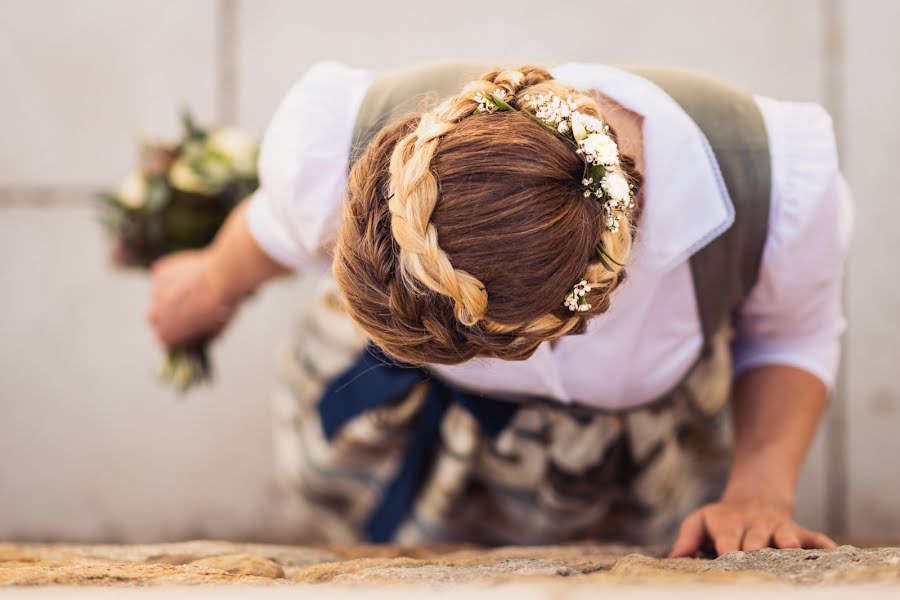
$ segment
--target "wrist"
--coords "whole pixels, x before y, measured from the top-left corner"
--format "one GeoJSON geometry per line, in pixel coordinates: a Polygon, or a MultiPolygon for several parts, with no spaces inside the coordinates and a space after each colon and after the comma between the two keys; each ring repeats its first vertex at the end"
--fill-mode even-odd
{"type": "Polygon", "coordinates": [[[792,474],[784,470],[782,461],[767,461],[760,458],[756,460],[745,460],[735,463],[722,497],[723,500],[736,500],[757,499],[781,505],[793,513],[795,503],[796,479],[792,474]]]}
{"type": "Polygon", "coordinates": [[[238,290],[229,276],[228,265],[224,262],[217,251],[217,247],[213,244],[201,250],[204,263],[204,270],[206,283],[214,303],[221,306],[236,306],[245,294],[238,290]]]}
{"type": "Polygon", "coordinates": [[[795,495],[793,490],[788,489],[771,487],[761,483],[739,482],[730,481],[722,495],[721,500],[727,502],[739,502],[754,501],[779,506],[792,515],[795,509],[795,495]]]}

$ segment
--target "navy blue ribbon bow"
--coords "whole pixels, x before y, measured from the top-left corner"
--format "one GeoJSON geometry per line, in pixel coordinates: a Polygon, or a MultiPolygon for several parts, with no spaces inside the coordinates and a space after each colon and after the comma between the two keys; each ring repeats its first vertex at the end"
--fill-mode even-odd
{"type": "Polygon", "coordinates": [[[384,490],[380,501],[366,522],[364,531],[372,541],[380,543],[390,541],[408,513],[423,482],[438,446],[441,420],[451,403],[458,403],[472,414],[485,434],[495,437],[505,428],[515,414],[518,405],[466,393],[434,378],[424,369],[394,361],[371,342],[352,366],[332,381],[326,388],[318,406],[319,415],[326,438],[331,440],[348,421],[370,410],[402,400],[416,384],[427,380],[428,388],[417,422],[398,473],[384,490]]]}

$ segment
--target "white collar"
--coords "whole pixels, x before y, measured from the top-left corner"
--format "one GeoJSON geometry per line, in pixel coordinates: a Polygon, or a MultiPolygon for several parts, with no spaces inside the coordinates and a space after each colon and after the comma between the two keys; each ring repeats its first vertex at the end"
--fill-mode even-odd
{"type": "Polygon", "coordinates": [[[579,89],[597,89],[623,106],[643,116],[644,150],[644,177],[643,190],[645,203],[638,229],[637,241],[632,256],[632,265],[654,271],[665,271],[683,262],[731,226],[734,220],[734,208],[710,145],[696,124],[672,98],[652,82],[629,72],[602,64],[586,63],[566,63],[550,69],[555,78],[579,89]]]}

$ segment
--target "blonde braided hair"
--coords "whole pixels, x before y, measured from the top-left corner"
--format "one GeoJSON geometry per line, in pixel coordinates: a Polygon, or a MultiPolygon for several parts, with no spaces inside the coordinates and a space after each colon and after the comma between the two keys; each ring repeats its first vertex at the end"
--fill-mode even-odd
{"type": "MultiPolygon", "coordinates": [[[[336,249],[334,271],[352,316],[387,353],[411,363],[458,363],[477,355],[521,360],[531,354],[542,341],[583,330],[586,318],[608,310],[609,296],[622,279],[631,244],[631,225],[624,218],[617,233],[603,228],[601,214],[578,192],[573,161],[583,164],[572,148],[562,149],[547,137],[555,135],[534,123],[525,124],[519,114],[472,117],[478,107],[475,95],[503,90],[511,106],[522,107],[525,94],[553,93],[564,97],[570,93],[580,113],[601,117],[595,98],[566,88],[538,66],[493,70],[466,84],[461,92],[416,117],[408,117],[382,130],[350,173],[349,196],[336,249]],[[486,253],[471,243],[457,247],[453,239],[441,239],[438,234],[459,231],[462,240],[468,233],[460,218],[451,218],[444,227],[437,224],[441,211],[454,212],[454,198],[472,195],[471,217],[480,205],[489,214],[514,210],[494,194],[487,197],[467,185],[482,175],[460,176],[451,159],[458,155],[463,163],[471,162],[473,153],[503,152],[500,141],[485,149],[483,134],[491,126],[515,129],[514,144],[553,148],[545,170],[553,176],[539,178],[536,187],[546,180],[553,197],[561,196],[563,210],[548,214],[545,208],[535,208],[555,233],[566,221],[578,230],[579,246],[590,244],[588,251],[572,249],[571,255],[556,268],[566,280],[551,298],[536,298],[531,305],[492,289],[491,282],[509,278],[480,258],[486,253]],[[591,284],[590,311],[571,313],[561,305],[568,288],[583,276],[591,284]],[[614,261],[603,260],[593,250],[599,243],[614,261]],[[460,192],[448,197],[450,187],[460,192]],[[553,222],[559,212],[560,223],[553,222]]],[[[527,172],[529,160],[540,161],[538,157],[516,155],[505,162],[507,170],[527,172]]],[[[517,223],[509,237],[531,244],[523,233],[543,224],[517,223]]],[[[489,230],[473,243],[491,247],[489,230]]],[[[532,199],[528,189],[516,190],[523,198],[532,199]]],[[[538,255],[547,256],[546,247],[538,255]]]]}

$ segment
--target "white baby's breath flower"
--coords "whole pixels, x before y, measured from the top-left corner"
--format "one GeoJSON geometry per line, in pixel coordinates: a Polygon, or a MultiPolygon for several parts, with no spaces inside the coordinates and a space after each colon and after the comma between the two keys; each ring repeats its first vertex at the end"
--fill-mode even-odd
{"type": "Polygon", "coordinates": [[[256,172],[257,145],[254,139],[248,134],[235,127],[224,127],[212,132],[207,139],[207,147],[211,151],[219,154],[229,162],[237,175],[244,176],[251,176],[256,172]]]}
{"type": "Polygon", "coordinates": [[[612,233],[617,233],[619,230],[619,225],[620,215],[608,215],[606,219],[606,226],[608,230],[612,233]]]}
{"type": "Polygon", "coordinates": [[[148,188],[147,180],[144,174],[139,171],[132,171],[125,179],[117,190],[116,197],[123,205],[131,209],[138,209],[142,207],[146,204],[148,188]]]}
{"type": "Polygon", "coordinates": [[[496,109],[496,107],[492,100],[479,90],[473,97],[473,99],[478,105],[475,112],[492,114],[496,109]]]}
{"type": "Polygon", "coordinates": [[[564,104],[561,98],[553,94],[548,93],[537,96],[529,101],[530,106],[534,109],[534,115],[542,121],[557,129],[561,121],[568,120],[571,110],[567,104],[564,104]]]}
{"type": "Polygon", "coordinates": [[[590,116],[592,115],[581,114],[581,120],[586,130],[590,133],[605,133],[606,128],[601,120],[596,117],[590,116]]]}
{"type": "Polygon", "coordinates": [[[580,144],[586,155],[596,164],[601,164],[607,166],[611,166],[617,164],[619,160],[617,145],[613,139],[606,134],[598,133],[592,133],[584,138],[580,144]]]}
{"type": "Polygon", "coordinates": [[[630,187],[624,176],[617,172],[613,171],[606,174],[603,178],[601,182],[602,187],[613,200],[624,201],[628,199],[630,194],[630,187]]]}

